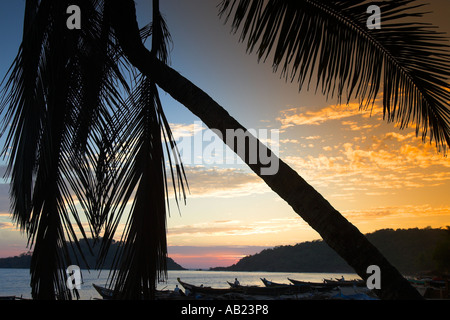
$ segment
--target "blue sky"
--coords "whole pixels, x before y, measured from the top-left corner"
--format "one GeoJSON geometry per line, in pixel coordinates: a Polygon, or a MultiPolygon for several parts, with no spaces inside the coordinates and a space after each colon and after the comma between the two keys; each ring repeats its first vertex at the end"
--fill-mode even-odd
{"type": "MultiPolygon", "coordinates": [[[[205,0],[163,0],[161,7],[173,38],[171,66],[206,92],[248,129],[277,129],[280,133],[280,156],[330,201],[335,207],[364,233],[383,228],[440,227],[450,224],[450,161],[435,152],[434,148],[416,138],[413,129],[401,130],[382,121],[378,104],[371,117],[359,111],[356,105],[338,106],[313,91],[298,93],[297,84],[285,83],[278,74],[274,74],[270,64],[258,63],[256,56],[245,53],[245,45],[238,42],[238,36],[230,33],[230,27],[217,17],[217,1],[205,0]]],[[[226,167],[213,165],[185,166],[191,189],[186,206],[181,206],[181,216],[175,208],[168,220],[169,253],[179,262],[188,267],[205,267],[231,264],[240,257],[257,252],[263,248],[319,239],[318,234],[302,221],[287,204],[274,194],[242,164],[226,167]]],[[[5,0],[0,3],[0,76],[4,75],[16,54],[20,42],[24,0],[5,0]]],[[[0,257],[13,255],[27,250],[25,237],[14,228],[9,217],[8,184],[0,184],[0,257]]],[[[162,94],[164,108],[176,134],[190,133],[197,118],[166,94],[162,94]]],[[[449,0],[430,0],[430,10],[435,11],[427,20],[437,24],[441,30],[450,34],[449,0]]],[[[140,23],[151,19],[149,1],[139,0],[136,5],[140,23]]],[[[192,134],[204,134],[204,130],[192,134]]]]}

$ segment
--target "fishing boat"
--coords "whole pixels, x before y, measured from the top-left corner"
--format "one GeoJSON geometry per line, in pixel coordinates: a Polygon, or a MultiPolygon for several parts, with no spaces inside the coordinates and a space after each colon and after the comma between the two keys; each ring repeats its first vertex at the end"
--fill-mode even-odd
{"type": "Polygon", "coordinates": [[[423,278],[418,279],[408,278],[409,283],[426,299],[446,299],[446,300],[450,299],[450,280],[439,279],[423,278]]]}
{"type": "Polygon", "coordinates": [[[243,293],[250,295],[278,296],[281,295],[290,295],[309,292],[311,288],[307,286],[299,287],[301,286],[296,286],[288,284],[282,284],[271,282],[265,279],[261,279],[265,285],[264,287],[260,286],[245,286],[239,285],[234,287],[241,289],[243,293]]]}
{"type": "Polygon", "coordinates": [[[309,282],[297,280],[289,278],[288,279],[289,281],[295,285],[308,285],[314,287],[330,287],[332,288],[337,286],[331,283],[319,282],[309,282]]]}
{"type": "Polygon", "coordinates": [[[324,283],[336,286],[347,287],[347,286],[350,287],[354,286],[359,287],[365,287],[366,285],[366,283],[362,280],[355,279],[351,280],[335,279],[337,280],[328,279],[324,279],[324,283]]]}
{"type": "Polygon", "coordinates": [[[104,300],[111,300],[113,296],[113,290],[93,284],[94,289],[97,291],[104,300]]]}
{"type": "Polygon", "coordinates": [[[297,286],[308,286],[314,291],[323,292],[330,291],[336,288],[338,286],[336,285],[331,283],[319,282],[309,282],[296,280],[288,278],[288,280],[292,283],[297,286]]]}
{"type": "Polygon", "coordinates": [[[442,280],[435,280],[426,278],[424,279],[417,279],[409,278],[407,279],[412,285],[419,286],[429,286],[437,288],[445,288],[446,285],[446,281],[442,280]]]}
{"type": "Polygon", "coordinates": [[[249,286],[243,285],[237,285],[228,281],[227,281],[231,288],[214,288],[202,286],[197,286],[183,282],[178,278],[178,282],[187,290],[196,293],[208,295],[221,295],[229,293],[240,294],[254,296],[272,296],[291,295],[295,294],[308,292],[307,288],[303,288],[291,285],[287,285],[266,287],[250,285],[249,286]]]}
{"type": "Polygon", "coordinates": [[[19,296],[0,296],[0,301],[6,301],[23,300],[30,300],[32,299],[24,298],[22,296],[18,297],[19,296]]]}
{"type": "Polygon", "coordinates": [[[335,287],[339,286],[344,287],[348,286],[350,287],[354,286],[361,287],[367,286],[363,280],[346,280],[338,279],[334,280],[330,279],[324,279],[323,282],[308,282],[296,280],[288,278],[289,281],[296,285],[303,285],[320,286],[335,287]]]}
{"type": "Polygon", "coordinates": [[[16,296],[0,296],[0,300],[5,301],[9,301],[16,300],[16,296]]]}
{"type": "Polygon", "coordinates": [[[228,281],[227,282],[231,288],[247,287],[257,287],[256,285],[244,286],[228,281]]]}
{"type": "MultiPolygon", "coordinates": [[[[155,299],[158,300],[176,300],[181,298],[185,296],[182,292],[177,293],[173,291],[165,290],[157,290],[155,295],[155,299]]],[[[93,284],[94,289],[97,291],[104,300],[112,300],[113,298],[113,290],[108,288],[102,287],[95,284],[93,284]]],[[[143,295],[142,298],[143,300],[143,295]]]]}
{"type": "Polygon", "coordinates": [[[265,278],[260,278],[262,282],[263,282],[266,287],[281,286],[290,286],[293,284],[288,284],[278,283],[271,281],[270,281],[265,278]]]}
{"type": "Polygon", "coordinates": [[[241,286],[237,287],[223,288],[214,288],[201,285],[202,286],[198,286],[181,281],[180,278],[177,278],[178,282],[187,290],[188,290],[193,293],[197,293],[211,295],[220,295],[230,293],[242,293],[241,286]]]}

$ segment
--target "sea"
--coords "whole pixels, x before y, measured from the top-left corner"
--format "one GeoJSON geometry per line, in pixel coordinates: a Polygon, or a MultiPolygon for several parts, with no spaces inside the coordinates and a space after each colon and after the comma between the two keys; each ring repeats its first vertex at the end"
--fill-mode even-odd
{"type": "MultiPolygon", "coordinates": [[[[263,286],[261,277],[274,282],[290,284],[288,278],[304,281],[317,282],[321,282],[325,279],[340,279],[343,275],[346,280],[357,279],[361,279],[357,274],[349,273],[297,273],[275,272],[243,272],[221,271],[190,270],[174,271],[168,270],[168,277],[166,281],[158,284],[158,290],[174,290],[177,284],[182,289],[178,282],[177,278],[184,282],[200,286],[201,285],[219,288],[225,288],[229,287],[227,281],[232,282],[237,278],[241,285],[256,285],[263,286]]],[[[0,268],[0,296],[13,296],[25,298],[31,298],[30,279],[29,269],[0,268]]],[[[109,270],[81,270],[82,278],[80,293],[80,300],[92,300],[101,299],[101,297],[94,288],[93,284],[101,286],[106,286],[109,282],[109,270]]]]}

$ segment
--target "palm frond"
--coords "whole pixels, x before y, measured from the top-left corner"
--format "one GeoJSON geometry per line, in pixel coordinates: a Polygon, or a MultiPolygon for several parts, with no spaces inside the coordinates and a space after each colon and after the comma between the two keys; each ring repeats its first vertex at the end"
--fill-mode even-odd
{"type": "Polygon", "coordinates": [[[166,276],[166,261],[167,255],[166,232],[166,217],[169,206],[166,167],[166,158],[168,158],[173,180],[178,182],[173,184],[175,193],[180,192],[185,196],[185,175],[176,149],[169,148],[175,144],[168,122],[165,118],[156,85],[146,77],[141,77],[134,92],[130,97],[126,113],[120,113],[121,117],[118,127],[123,128],[114,152],[118,167],[111,179],[115,182],[109,192],[114,195],[109,216],[104,228],[103,240],[100,255],[101,259],[105,258],[110,246],[127,210],[126,206],[131,203],[131,208],[125,223],[125,230],[121,238],[121,245],[115,255],[110,281],[116,293],[116,297],[130,299],[140,298],[141,293],[147,298],[153,298],[157,282],[166,276]],[[175,172],[171,166],[175,163],[175,172]],[[166,154],[163,146],[166,145],[166,154]]]}
{"type": "MultiPolygon", "coordinates": [[[[119,249],[116,260],[116,267],[112,277],[112,282],[119,298],[139,299],[142,292],[145,298],[153,298],[156,286],[158,272],[166,270],[165,260],[167,255],[166,238],[165,178],[165,166],[162,147],[160,123],[157,114],[157,100],[156,86],[152,86],[148,80],[143,80],[136,92],[138,100],[133,111],[134,116],[132,121],[127,124],[129,127],[124,137],[133,144],[126,143],[126,152],[130,154],[129,163],[123,167],[123,183],[117,195],[122,203],[127,203],[133,195],[132,207],[128,216],[124,233],[122,237],[123,244],[119,249]]],[[[115,219],[116,223],[121,219],[115,219]]],[[[113,228],[117,228],[117,224],[113,228]]]]}
{"type": "Polygon", "coordinates": [[[2,91],[1,113],[5,115],[2,124],[2,137],[8,128],[10,129],[7,135],[3,153],[10,152],[10,160],[6,174],[11,176],[12,207],[13,217],[22,230],[26,230],[31,212],[31,197],[33,185],[32,176],[36,166],[35,160],[38,151],[39,139],[41,132],[41,125],[45,111],[44,92],[40,82],[36,81],[40,79],[40,58],[42,54],[42,43],[46,35],[50,5],[49,1],[43,1],[38,9],[36,1],[28,0],[25,6],[25,21],[22,46],[8,73],[9,77],[2,91]]]}
{"type": "MultiPolygon", "coordinates": [[[[114,151],[118,167],[110,179],[117,182],[111,185],[110,193],[114,196],[108,219],[105,226],[100,257],[101,261],[105,258],[113,239],[125,213],[127,204],[131,203],[120,245],[115,255],[114,264],[110,277],[110,283],[114,290],[116,298],[129,299],[154,298],[157,282],[167,276],[166,214],[169,207],[166,165],[166,157],[169,162],[175,194],[177,195],[177,186],[184,197],[184,182],[185,176],[168,122],[164,114],[156,85],[150,77],[139,76],[135,90],[129,97],[125,108],[115,114],[118,120],[116,127],[120,131],[114,151]],[[164,149],[166,144],[166,154],[164,149]]],[[[148,32],[152,37],[152,53],[164,62],[168,63],[170,35],[159,11],[159,1],[153,1],[154,7],[153,19],[148,32]]],[[[147,33],[141,30],[141,37],[147,33]]]]}
{"type": "Polygon", "coordinates": [[[42,120],[39,138],[39,146],[37,152],[36,179],[32,197],[31,214],[28,233],[32,244],[35,244],[31,266],[31,284],[33,297],[39,299],[49,299],[54,298],[55,290],[57,298],[66,299],[71,297],[65,285],[65,278],[63,271],[68,265],[67,257],[66,238],[73,242],[77,239],[72,220],[81,228],[81,222],[75,211],[72,196],[65,186],[64,175],[68,167],[63,156],[71,151],[69,147],[70,136],[67,131],[70,121],[71,98],[74,92],[69,84],[73,84],[73,79],[70,71],[72,66],[68,52],[61,44],[66,40],[67,35],[60,27],[65,20],[58,17],[65,9],[63,4],[57,4],[51,3],[48,19],[50,23],[44,44],[39,69],[40,74],[39,83],[43,90],[44,104],[41,108],[45,111],[41,113],[42,120]]]}
{"type": "Polygon", "coordinates": [[[159,0],[153,0],[153,20],[151,24],[152,44],[152,52],[156,54],[159,59],[165,63],[169,63],[170,55],[170,46],[172,42],[172,39],[165,20],[161,14],[159,4],[159,0]]]}
{"type": "MultiPolygon", "coordinates": [[[[119,65],[121,55],[115,42],[109,20],[108,7],[101,0],[96,8],[92,8],[90,17],[83,13],[85,23],[89,28],[82,28],[79,44],[75,54],[77,75],[79,84],[77,102],[73,107],[72,113],[73,125],[73,148],[75,156],[72,160],[77,179],[81,182],[78,189],[79,201],[87,216],[94,237],[98,237],[105,222],[110,206],[111,198],[109,190],[113,182],[109,180],[111,173],[111,165],[114,160],[113,147],[116,137],[115,121],[112,114],[127,105],[118,88],[122,88],[125,93],[130,93],[129,85],[119,65]]],[[[72,188],[78,188],[74,183],[72,188]]]]}
{"type": "Polygon", "coordinates": [[[414,123],[418,135],[421,130],[423,140],[429,134],[430,142],[434,140],[437,148],[445,152],[450,145],[450,46],[446,43],[447,39],[431,25],[419,22],[425,13],[415,11],[420,7],[415,0],[377,1],[382,13],[382,29],[368,29],[367,24],[368,17],[367,8],[373,1],[361,0],[289,0],[250,1],[246,0],[225,0],[221,2],[220,15],[228,21],[231,17],[234,33],[241,29],[240,41],[246,41],[248,52],[256,51],[259,60],[265,60],[272,56],[274,72],[281,68],[281,73],[287,80],[299,82],[300,90],[307,81],[308,88],[315,74],[317,79],[316,88],[322,87],[322,93],[328,96],[337,96],[339,100],[356,98],[360,100],[361,108],[371,108],[381,90],[383,95],[383,107],[385,120],[398,122],[402,129],[414,123]]]}
{"type": "Polygon", "coordinates": [[[105,210],[104,202],[111,201],[101,193],[89,193],[91,186],[103,186],[107,178],[101,177],[109,163],[105,159],[112,136],[103,134],[109,131],[112,121],[109,113],[123,102],[116,88],[116,81],[126,87],[126,83],[120,73],[117,61],[121,56],[111,39],[111,31],[107,21],[103,15],[104,1],[80,0],[76,3],[83,7],[83,13],[86,23],[81,32],[70,32],[65,26],[65,11],[69,2],[45,0],[39,1],[27,0],[24,33],[22,45],[11,69],[2,94],[1,112],[5,114],[2,134],[8,130],[4,152],[10,152],[8,173],[11,177],[12,216],[19,227],[27,233],[30,247],[34,246],[31,270],[32,296],[38,299],[71,299],[65,284],[67,266],[71,264],[69,250],[73,249],[79,258],[84,259],[78,241],[79,233],[86,238],[77,202],[84,208],[88,208],[88,218],[93,226],[92,233],[96,235],[102,222],[99,210],[105,210]],[[95,181],[88,179],[92,168],[97,166],[95,181]]]}

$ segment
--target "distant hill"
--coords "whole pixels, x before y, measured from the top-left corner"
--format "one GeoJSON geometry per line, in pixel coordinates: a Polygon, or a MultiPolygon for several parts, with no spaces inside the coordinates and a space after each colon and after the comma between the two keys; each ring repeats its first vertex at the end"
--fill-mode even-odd
{"type": "Polygon", "coordinates": [[[30,267],[31,259],[31,254],[29,253],[24,253],[18,256],[4,258],[0,258],[0,268],[28,268],[30,267]]]}
{"type": "MultiPolygon", "coordinates": [[[[92,245],[94,240],[90,239],[88,240],[91,244],[91,247],[93,247],[93,253],[89,252],[88,245],[85,240],[80,240],[80,245],[85,256],[87,264],[80,259],[78,262],[73,262],[81,268],[86,269],[88,265],[91,269],[95,267],[99,249],[99,245],[92,245]]],[[[24,253],[18,256],[5,258],[0,258],[0,268],[29,268],[31,261],[31,253],[24,253]]],[[[111,246],[110,252],[106,258],[105,263],[103,269],[110,269],[113,263],[114,255],[118,246],[119,246],[120,242],[114,242],[111,246]]],[[[167,259],[167,264],[168,270],[186,270],[182,266],[178,264],[172,259],[169,256],[167,259]]],[[[76,261],[73,254],[71,254],[73,261],[76,261]]]]}
{"type": "MultiPolygon", "coordinates": [[[[383,255],[403,274],[412,274],[428,270],[435,270],[445,268],[448,272],[450,265],[448,258],[450,251],[449,230],[428,228],[422,229],[384,229],[366,235],[369,241],[378,248],[383,255]],[[446,257],[437,261],[437,252],[446,257]],[[445,265],[442,265],[443,260],[445,265]]],[[[352,268],[323,241],[305,242],[290,246],[281,246],[264,250],[259,253],[245,257],[230,267],[211,268],[211,270],[230,271],[257,271],[280,272],[355,272],[352,268]]]]}

